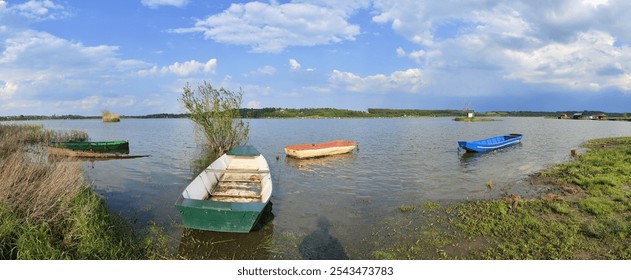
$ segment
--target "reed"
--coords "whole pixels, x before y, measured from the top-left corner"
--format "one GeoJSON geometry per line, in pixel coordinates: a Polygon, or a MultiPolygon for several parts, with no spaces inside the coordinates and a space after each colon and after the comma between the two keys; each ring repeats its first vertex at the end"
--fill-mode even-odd
{"type": "Polygon", "coordinates": [[[77,130],[63,131],[59,131],[47,130],[42,133],[44,133],[46,142],[57,142],[80,141],[89,141],[89,135],[84,131],[77,130]]]}
{"type": "MultiPolygon", "coordinates": [[[[170,253],[165,245],[165,236],[155,230],[143,236],[134,231],[127,221],[107,209],[104,198],[98,196],[84,180],[80,163],[63,161],[49,161],[44,147],[46,141],[64,134],[44,131],[41,126],[19,125],[0,125],[0,259],[127,259],[168,258],[170,253]]],[[[71,131],[67,136],[73,136],[71,131]]]]}
{"type": "Polygon", "coordinates": [[[103,110],[101,114],[103,123],[104,122],[120,122],[120,115],[109,111],[107,110],[103,110]]]}
{"type": "Polygon", "coordinates": [[[84,183],[80,163],[64,162],[49,163],[40,161],[35,163],[22,151],[18,150],[4,159],[0,173],[0,200],[7,201],[14,212],[21,213],[27,221],[54,223],[62,220],[67,214],[71,198],[77,193],[80,188],[84,183]]]}
{"type": "Polygon", "coordinates": [[[84,183],[81,167],[78,163],[62,162],[48,162],[45,154],[34,148],[59,134],[43,131],[41,126],[35,125],[0,125],[0,179],[0,200],[7,204],[15,213],[20,213],[26,220],[30,221],[54,223],[62,218],[68,210],[68,205],[70,200],[84,183]]]}

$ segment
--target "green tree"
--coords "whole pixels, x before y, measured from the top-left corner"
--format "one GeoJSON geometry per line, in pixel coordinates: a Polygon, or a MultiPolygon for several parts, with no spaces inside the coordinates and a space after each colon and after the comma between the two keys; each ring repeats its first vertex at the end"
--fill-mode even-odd
{"type": "Polygon", "coordinates": [[[204,84],[198,86],[196,90],[191,89],[190,85],[187,83],[179,100],[190,114],[189,118],[195,122],[204,134],[206,139],[211,153],[222,154],[236,146],[247,142],[249,130],[249,123],[244,122],[239,113],[243,95],[242,91],[234,92],[222,88],[218,90],[214,88],[204,80],[204,84]]]}

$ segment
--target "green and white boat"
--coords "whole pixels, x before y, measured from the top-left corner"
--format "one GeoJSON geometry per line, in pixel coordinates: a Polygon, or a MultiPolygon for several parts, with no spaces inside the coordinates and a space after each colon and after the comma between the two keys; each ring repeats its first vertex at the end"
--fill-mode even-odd
{"type": "Polygon", "coordinates": [[[263,211],[269,202],[272,191],[272,182],[268,163],[261,153],[252,146],[238,146],[220,157],[212,163],[193,180],[181,194],[175,204],[180,214],[185,227],[202,230],[226,232],[240,232],[245,233],[250,232],[260,218],[263,211]]]}

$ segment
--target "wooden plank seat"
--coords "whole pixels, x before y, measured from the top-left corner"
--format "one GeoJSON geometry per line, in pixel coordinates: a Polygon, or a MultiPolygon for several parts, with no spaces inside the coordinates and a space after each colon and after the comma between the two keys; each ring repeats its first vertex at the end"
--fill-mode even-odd
{"type": "MultiPolygon", "coordinates": [[[[262,189],[261,182],[261,176],[259,172],[253,173],[250,169],[250,172],[236,172],[238,173],[230,172],[224,173],[215,187],[210,198],[231,199],[229,198],[241,199],[260,200],[262,196],[261,193],[262,189]]],[[[243,169],[238,171],[244,171],[243,169]]]]}
{"type": "Polygon", "coordinates": [[[268,174],[271,172],[268,170],[248,169],[215,169],[207,168],[206,170],[207,172],[226,173],[241,173],[260,174],[268,174]]]}

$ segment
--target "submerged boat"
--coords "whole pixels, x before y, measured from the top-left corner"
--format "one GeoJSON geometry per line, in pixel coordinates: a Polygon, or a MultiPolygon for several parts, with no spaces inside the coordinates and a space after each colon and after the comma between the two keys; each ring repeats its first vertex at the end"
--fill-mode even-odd
{"type": "Polygon", "coordinates": [[[268,164],[262,154],[252,146],[238,146],[220,157],[212,163],[193,180],[182,192],[175,204],[180,214],[185,227],[202,230],[226,232],[240,232],[245,233],[251,231],[260,218],[270,199],[272,191],[272,182],[268,164]]]}
{"type": "Polygon", "coordinates": [[[480,140],[472,141],[458,141],[459,147],[464,149],[468,152],[484,152],[510,146],[516,144],[520,142],[523,136],[522,134],[507,134],[509,135],[498,136],[480,140]]]}
{"type": "Polygon", "coordinates": [[[128,141],[104,141],[100,142],[78,141],[70,141],[68,142],[52,142],[47,146],[54,148],[66,149],[76,151],[111,153],[129,153],[129,145],[128,141]]]}
{"type": "Polygon", "coordinates": [[[326,142],[314,144],[301,144],[286,146],[284,150],[287,156],[293,157],[298,159],[319,157],[333,155],[349,153],[358,146],[354,141],[342,140],[338,140],[334,141],[326,142]]]}

